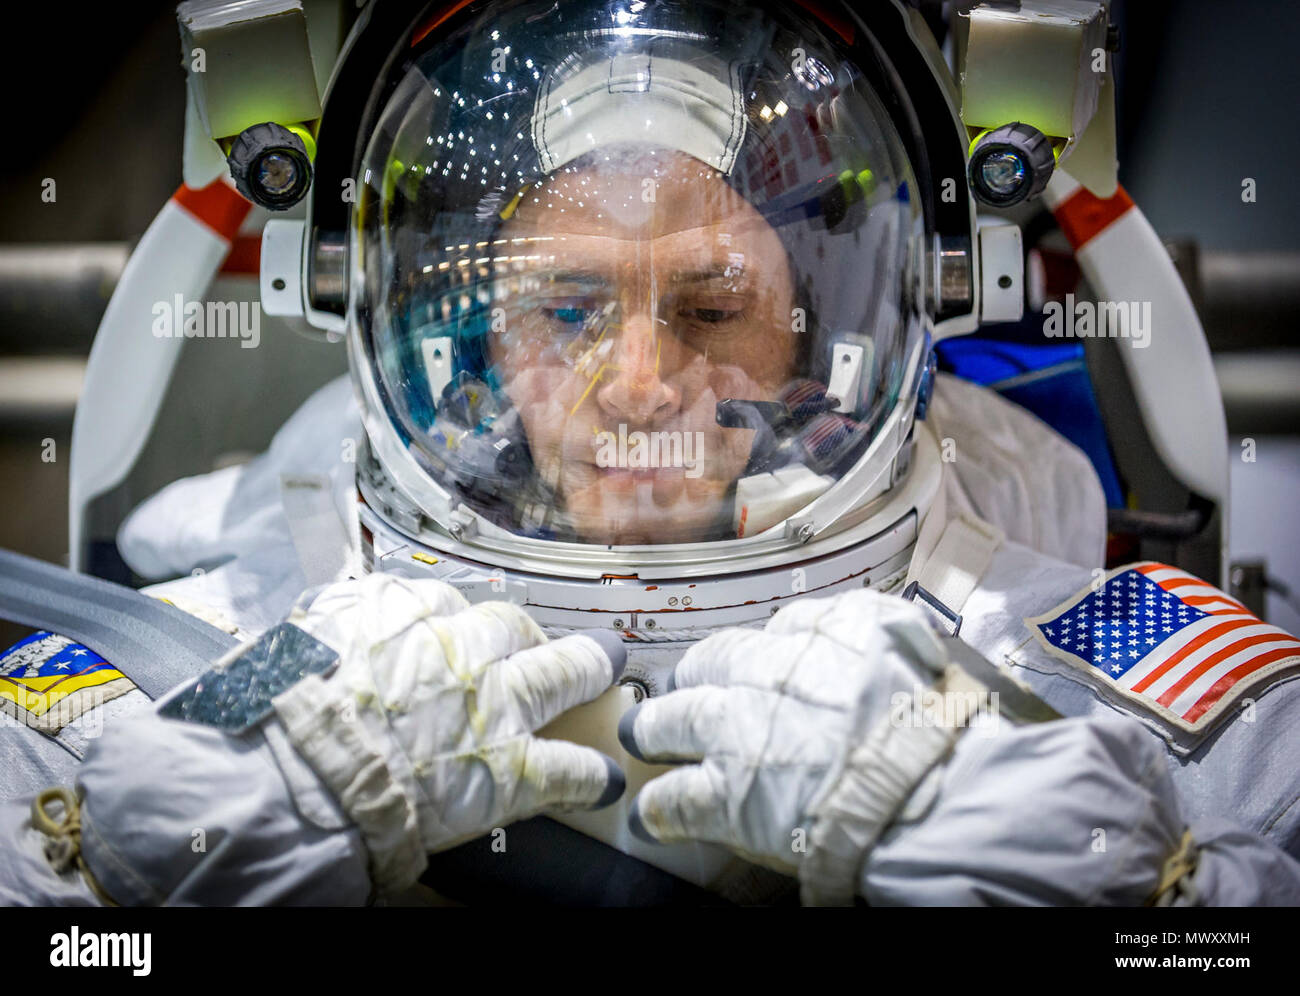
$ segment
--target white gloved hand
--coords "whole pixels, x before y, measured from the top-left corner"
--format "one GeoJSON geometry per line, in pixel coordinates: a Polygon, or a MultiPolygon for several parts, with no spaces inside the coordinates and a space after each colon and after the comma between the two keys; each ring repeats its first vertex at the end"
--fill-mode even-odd
{"type": "Polygon", "coordinates": [[[590,748],[532,734],[564,711],[598,696],[618,677],[624,662],[618,638],[577,634],[549,643],[539,628],[518,606],[495,602],[470,606],[455,589],[441,582],[378,574],[329,586],[315,599],[304,618],[290,620],[340,654],[339,668],[326,679],[310,675],[275,700],[276,711],[295,749],[327,784],[359,828],[370,853],[372,876],[379,888],[393,892],[415,881],[426,865],[426,855],[546,810],[594,808],[612,803],[623,793],[624,775],[612,759],[590,748]]]}
{"type": "MultiPolygon", "coordinates": [[[[864,590],[832,599],[806,600],[782,610],[761,630],[726,630],[698,643],[679,661],[673,679],[676,692],[646,701],[627,713],[620,724],[620,738],[631,754],[648,761],[702,760],[654,779],[642,789],[630,815],[634,834],[662,841],[694,839],[723,843],[755,861],[795,874],[820,830],[813,825],[817,805],[841,781],[853,747],[867,739],[888,716],[892,696],[932,684],[945,665],[945,651],[918,608],[899,599],[864,590]]],[[[924,740],[915,756],[903,758],[899,778],[921,777],[947,749],[947,739],[933,729],[916,731],[924,740]]],[[[892,814],[896,800],[884,791],[866,805],[882,809],[881,819],[892,814]]]]}
{"type": "Polygon", "coordinates": [[[640,791],[629,818],[634,834],[663,842],[698,840],[725,844],[745,857],[799,876],[805,903],[846,903],[859,893],[874,902],[1143,902],[1158,882],[1163,859],[1176,849],[1183,829],[1161,752],[1135,724],[1064,720],[1019,728],[977,709],[975,729],[962,733],[968,692],[956,692],[941,704],[959,719],[950,725],[917,723],[912,701],[936,705],[928,689],[942,673],[947,687],[962,687],[920,608],[890,595],[860,591],[829,599],[803,601],[779,612],[763,630],[727,630],[699,643],[678,663],[672,693],[640,704],[620,722],[620,738],[631,754],[649,761],[695,761],[653,780],[640,791]],[[1097,827],[1107,829],[1109,847],[1096,850],[1097,827]]]}

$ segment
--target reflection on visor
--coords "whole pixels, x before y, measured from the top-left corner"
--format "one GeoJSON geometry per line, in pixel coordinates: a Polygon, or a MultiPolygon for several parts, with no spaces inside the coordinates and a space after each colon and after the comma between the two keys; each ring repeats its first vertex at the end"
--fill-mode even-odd
{"type": "MultiPolygon", "coordinates": [[[[366,154],[364,194],[358,208],[365,276],[357,307],[392,423],[428,473],[493,523],[526,535],[605,544],[681,543],[751,535],[778,523],[826,490],[857,460],[897,401],[906,351],[918,335],[908,260],[919,226],[900,143],[857,73],[824,37],[797,39],[817,52],[816,71],[797,72],[780,59],[782,30],[745,13],[758,35],[733,44],[699,28],[738,9],[705,3],[685,33],[656,7],[631,32],[591,31],[578,35],[543,3],[514,11],[529,28],[510,34],[511,17],[495,18],[490,52],[472,32],[426,51],[396,93],[366,154]]],[[[599,20],[605,6],[573,4],[599,20]]]]}

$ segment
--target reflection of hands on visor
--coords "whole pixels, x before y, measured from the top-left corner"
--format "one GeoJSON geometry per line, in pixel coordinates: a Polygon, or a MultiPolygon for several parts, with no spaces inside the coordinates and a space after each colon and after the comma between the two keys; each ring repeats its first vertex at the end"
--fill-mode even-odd
{"type": "Polygon", "coordinates": [[[482,497],[498,499],[504,496],[506,490],[527,479],[532,469],[517,412],[512,409],[502,410],[494,393],[487,384],[462,371],[442,390],[434,422],[428,432],[428,442],[434,454],[442,460],[453,479],[467,493],[476,493],[482,497]]]}
{"type": "Polygon", "coordinates": [[[780,399],[772,402],[737,399],[725,399],[717,403],[717,422],[722,427],[752,429],[756,433],[746,474],[770,472],[793,464],[802,464],[819,473],[830,472],[866,429],[863,424],[835,411],[840,405],[840,400],[827,394],[824,386],[812,380],[796,380],[782,390],[780,399]]]}

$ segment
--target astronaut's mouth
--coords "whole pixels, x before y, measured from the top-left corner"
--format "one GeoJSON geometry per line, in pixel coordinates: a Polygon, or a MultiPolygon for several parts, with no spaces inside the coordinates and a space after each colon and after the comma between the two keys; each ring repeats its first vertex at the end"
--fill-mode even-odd
{"type": "Polygon", "coordinates": [[[673,476],[681,476],[683,468],[633,468],[603,467],[595,466],[597,471],[603,479],[619,482],[651,482],[673,476]]]}
{"type": "Polygon", "coordinates": [[[626,426],[620,425],[617,433],[609,430],[596,433],[593,439],[595,458],[591,463],[605,480],[662,481],[683,477],[696,478],[703,472],[705,433],[698,431],[628,431],[626,426]]]}

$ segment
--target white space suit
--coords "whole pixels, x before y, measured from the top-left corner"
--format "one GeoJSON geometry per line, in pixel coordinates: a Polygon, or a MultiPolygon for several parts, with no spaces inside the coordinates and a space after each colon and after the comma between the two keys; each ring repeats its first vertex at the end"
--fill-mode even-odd
{"type": "MultiPolygon", "coordinates": [[[[124,559],[166,600],[247,643],[154,701],[117,675],[99,736],[46,718],[3,729],[11,798],[0,808],[0,901],[86,903],[358,903],[443,884],[476,845],[578,879],[614,853],[728,899],[770,901],[796,888],[805,903],[1300,903],[1300,777],[1292,728],[1300,643],[1200,580],[1156,562],[1104,571],[1105,500],[1089,459],[1033,416],[986,390],[934,373],[932,339],[973,330],[1014,278],[996,279],[998,236],[980,236],[966,174],[969,140],[922,24],[897,2],[845,13],[854,30],[824,14],[708,0],[686,10],[528,1],[454,13],[375,47],[354,43],[335,80],[369,69],[376,100],[346,104],[334,134],[366,137],[354,162],[320,156],[311,214],[298,229],[304,314],[347,328],[353,382],[322,387],[251,464],[176,482],[135,511],[117,537],[124,559]],[[347,255],[346,294],[332,300],[312,274],[324,248],[347,255]],[[511,828],[544,813],[580,832],[568,839],[511,828]],[[357,70],[357,59],[395,46],[406,57],[357,70]],[[77,781],[77,794],[31,796],[43,784],[77,781]],[[577,841],[595,838],[615,849],[575,858],[577,841]],[[340,209],[330,194],[350,179],[358,196],[340,209]],[[326,221],[341,210],[350,231],[341,243],[326,221]]],[[[23,682],[59,682],[31,647],[14,651],[23,682]]],[[[616,873],[573,902],[614,902],[616,873]]]]}
{"type": "MultiPolygon", "coordinates": [[[[1285,727],[1297,686],[1285,682],[1256,695],[1260,723],[1233,722],[1188,750],[1177,746],[1149,711],[1107,697],[1032,640],[1023,621],[1089,587],[1091,570],[1010,540],[1000,546],[963,608],[962,636],[1066,716],[1089,717],[1089,724],[986,735],[971,727],[871,849],[858,891],[875,903],[1132,902],[1189,824],[1202,858],[1192,881],[1200,902],[1296,902],[1296,835],[1294,768],[1269,762],[1270,727],[1285,727]],[[1152,862],[1115,879],[1100,870],[1097,829],[1140,849],[1152,862]],[[1078,777],[1059,777],[1083,759],[1097,766],[1087,774],[1092,795],[1081,796],[1078,777]],[[1031,853],[1033,863],[1034,888],[1019,882],[1031,853]],[[1150,807],[1153,823],[1136,815],[1150,807]],[[1032,818],[1019,810],[1032,799],[1032,818]],[[1138,845],[1127,837],[1140,826],[1138,845]]],[[[100,874],[105,889],[119,902],[276,903],[362,902],[375,893],[365,837],[275,722],[233,754],[222,731],[157,718],[143,692],[127,692],[76,775],[90,798],[113,801],[94,821],[105,843],[132,872],[100,874]],[[207,854],[190,850],[194,827],[221,834],[227,845],[207,854]],[[143,824],[131,814],[143,806],[153,813],[143,824]],[[257,873],[240,865],[259,854],[257,873]],[[185,789],[156,795],[159,783],[185,789]]],[[[181,606],[203,606],[206,617],[251,638],[288,613],[303,581],[273,480],[321,469],[320,453],[332,453],[356,423],[342,383],[323,388],[281,431],[270,451],[247,466],[178,482],[143,506],[123,528],[122,547],[135,566],[174,572],[229,557],[223,565],[151,589],[181,606]],[[175,558],[161,565],[148,559],[162,548],[175,558]],[[225,495],[264,495],[238,504],[225,495]]],[[[1082,455],[1026,413],[981,389],[943,378],[933,411],[939,432],[960,423],[963,458],[946,466],[945,493],[1007,530],[1060,543],[1052,500],[1027,507],[1018,499],[1044,492],[1007,485],[1051,479],[1074,495],[1100,494],[1082,455]],[[980,443],[1005,433],[1022,444],[1014,448],[980,443]]],[[[77,873],[51,874],[21,792],[13,792],[4,813],[12,861],[4,868],[4,899],[9,902],[98,902],[77,873]]],[[[1100,531],[1071,532],[1071,553],[1086,564],[1098,551],[1100,531]]],[[[759,810],[747,825],[784,835],[782,817],[759,810]]],[[[776,810],[800,799],[796,789],[765,797],[776,810]]],[[[49,784],[65,779],[72,768],[39,772],[49,784]]],[[[337,611],[321,610],[320,622],[339,628],[337,611]]],[[[813,604],[850,606],[850,595],[813,604]]]]}

